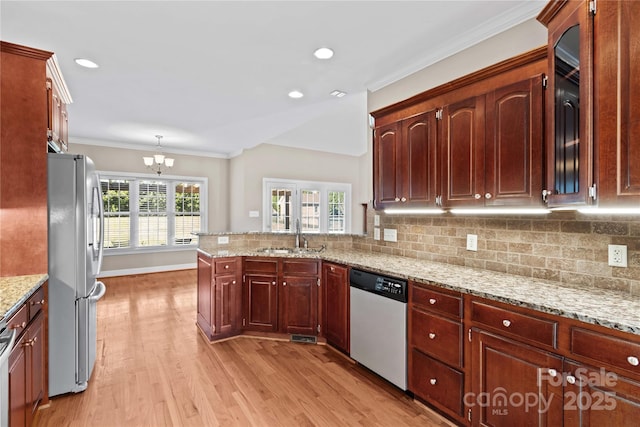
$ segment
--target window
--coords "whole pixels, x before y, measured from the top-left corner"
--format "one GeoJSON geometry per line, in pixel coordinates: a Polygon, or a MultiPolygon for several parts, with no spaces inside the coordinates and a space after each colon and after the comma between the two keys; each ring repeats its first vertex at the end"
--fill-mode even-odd
{"type": "Polygon", "coordinates": [[[106,250],[120,253],[131,250],[191,247],[197,245],[197,237],[191,233],[206,230],[206,212],[202,210],[206,205],[206,193],[207,179],[190,177],[150,178],[146,175],[126,175],[102,171],[100,175],[104,212],[104,246],[106,250]]]}
{"type": "Polygon", "coordinates": [[[283,180],[279,179],[265,178],[263,182],[264,200],[264,231],[281,232],[295,232],[295,222],[299,221],[302,233],[347,233],[351,227],[347,213],[347,207],[350,202],[351,184],[283,180]]]}

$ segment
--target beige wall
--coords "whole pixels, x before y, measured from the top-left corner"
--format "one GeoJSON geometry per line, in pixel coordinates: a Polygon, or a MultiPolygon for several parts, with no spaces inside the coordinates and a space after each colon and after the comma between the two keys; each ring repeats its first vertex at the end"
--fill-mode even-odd
{"type": "Polygon", "coordinates": [[[362,234],[363,212],[361,205],[369,200],[361,185],[362,179],[371,181],[370,175],[367,179],[361,170],[361,157],[334,154],[318,151],[299,149],[268,144],[263,144],[246,151],[230,160],[230,230],[235,232],[254,231],[262,231],[262,186],[264,177],[284,179],[352,183],[352,212],[351,233],[362,234]],[[248,213],[254,209],[260,212],[260,218],[250,218],[248,213]]]}
{"type": "MultiPolygon", "coordinates": [[[[166,175],[208,177],[208,231],[227,231],[229,222],[227,206],[228,202],[228,159],[175,154],[170,154],[175,160],[175,165],[166,175]]],[[[106,275],[150,272],[189,266],[195,266],[196,260],[195,250],[181,250],[179,251],[105,256],[102,271],[106,275]]],[[[150,151],[142,151],[91,145],[76,144],[72,142],[68,152],[87,155],[93,160],[98,171],[108,171],[138,173],[148,173],[142,161],[142,155],[149,155],[150,151]]]]}

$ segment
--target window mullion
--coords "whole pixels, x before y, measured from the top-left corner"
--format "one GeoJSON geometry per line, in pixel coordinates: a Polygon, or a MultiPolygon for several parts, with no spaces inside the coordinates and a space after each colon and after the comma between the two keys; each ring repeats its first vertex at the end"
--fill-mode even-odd
{"type": "Polygon", "coordinates": [[[166,207],[167,223],[167,246],[175,246],[175,216],[176,212],[175,207],[175,186],[177,183],[173,181],[166,181],[167,195],[167,203],[166,207]]]}

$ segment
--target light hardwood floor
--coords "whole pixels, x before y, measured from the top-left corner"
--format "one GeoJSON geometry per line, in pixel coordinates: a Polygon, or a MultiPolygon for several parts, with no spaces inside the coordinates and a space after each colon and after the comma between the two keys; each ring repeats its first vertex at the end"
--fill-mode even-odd
{"type": "Polygon", "coordinates": [[[49,407],[39,410],[36,426],[355,426],[447,426],[451,425],[397,389],[327,346],[242,337],[213,344],[208,344],[196,330],[196,270],[181,271],[104,279],[108,291],[98,305],[98,353],[96,363],[88,389],[82,393],[53,398],[49,407]]]}

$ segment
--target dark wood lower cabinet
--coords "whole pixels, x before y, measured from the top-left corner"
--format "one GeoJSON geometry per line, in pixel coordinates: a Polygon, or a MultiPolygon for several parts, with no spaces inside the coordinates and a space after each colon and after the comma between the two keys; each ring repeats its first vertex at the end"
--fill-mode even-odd
{"type": "Polygon", "coordinates": [[[245,329],[257,331],[270,332],[276,332],[278,329],[278,295],[277,276],[273,276],[246,274],[244,285],[245,289],[244,296],[244,316],[243,325],[245,329]]]}
{"type": "Polygon", "coordinates": [[[465,395],[464,402],[470,412],[471,425],[476,426],[561,426],[563,422],[563,392],[562,381],[552,381],[556,376],[562,374],[563,362],[562,357],[513,340],[501,337],[473,327],[472,331],[471,358],[472,382],[471,392],[465,395]]]}
{"type": "Polygon", "coordinates": [[[350,294],[349,283],[349,270],[347,266],[330,263],[323,263],[322,272],[323,294],[323,329],[324,335],[328,343],[348,354],[350,352],[349,341],[349,298],[350,294]]]}
{"type": "Polygon", "coordinates": [[[432,404],[442,411],[459,417],[463,417],[464,374],[433,358],[428,356],[414,348],[411,351],[412,366],[409,376],[409,382],[411,390],[418,396],[432,404]]]}
{"type": "Polygon", "coordinates": [[[280,331],[287,334],[318,335],[318,277],[309,276],[311,277],[293,277],[285,278],[279,291],[280,307],[280,331]]]}

